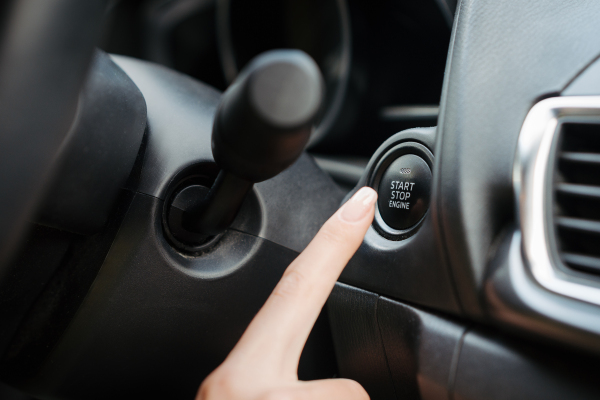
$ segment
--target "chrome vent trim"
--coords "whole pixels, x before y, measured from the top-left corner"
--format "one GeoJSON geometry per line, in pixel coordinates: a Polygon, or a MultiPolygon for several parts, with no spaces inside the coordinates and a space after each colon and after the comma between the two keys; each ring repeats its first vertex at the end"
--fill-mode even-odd
{"type": "Polygon", "coordinates": [[[571,97],[558,97],[542,100],[531,109],[524,122],[519,137],[513,172],[513,182],[523,240],[523,252],[534,279],[543,287],[556,293],[600,306],[600,285],[595,281],[580,274],[566,272],[554,264],[551,251],[549,233],[553,227],[550,223],[552,210],[548,209],[547,197],[548,193],[547,186],[552,184],[552,150],[561,120],[580,117],[600,119],[600,96],[576,96],[571,97]]]}

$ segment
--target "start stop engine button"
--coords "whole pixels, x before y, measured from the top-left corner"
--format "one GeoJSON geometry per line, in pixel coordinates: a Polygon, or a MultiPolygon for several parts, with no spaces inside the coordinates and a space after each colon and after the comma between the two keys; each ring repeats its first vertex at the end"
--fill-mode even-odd
{"type": "Polygon", "coordinates": [[[404,230],[418,223],[422,218],[429,207],[432,175],[431,171],[425,160],[415,154],[408,154],[400,157],[391,163],[383,175],[379,184],[378,193],[378,208],[383,221],[393,229],[404,230]]]}

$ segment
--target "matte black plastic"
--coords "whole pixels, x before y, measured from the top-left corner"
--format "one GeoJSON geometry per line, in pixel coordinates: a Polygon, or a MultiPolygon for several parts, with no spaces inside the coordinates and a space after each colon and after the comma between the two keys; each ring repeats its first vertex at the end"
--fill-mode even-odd
{"type": "Polygon", "coordinates": [[[600,397],[600,382],[597,378],[600,361],[595,355],[577,351],[549,342],[514,340],[501,331],[490,332],[488,328],[458,321],[382,297],[347,285],[337,284],[328,303],[328,309],[336,346],[336,354],[342,375],[356,379],[365,386],[373,398],[417,400],[442,399],[496,400],[521,399],[591,399],[600,397]],[[395,393],[382,393],[377,390],[389,390],[389,377],[393,380],[395,393]],[[381,344],[385,353],[381,355],[381,344]]]}
{"type": "Polygon", "coordinates": [[[187,245],[203,244],[207,240],[207,235],[196,233],[188,230],[184,227],[186,211],[197,204],[198,200],[204,199],[211,188],[198,184],[191,184],[182,189],[172,197],[171,204],[165,211],[167,213],[165,230],[173,236],[173,239],[181,243],[180,247],[178,242],[176,246],[183,248],[187,245]]]}
{"type": "Polygon", "coordinates": [[[462,336],[466,330],[464,326],[445,317],[421,310],[380,296],[377,306],[377,317],[386,353],[387,360],[392,376],[398,398],[403,400],[416,399],[451,399],[449,388],[454,378],[455,369],[459,356],[462,336]]]}
{"type": "Polygon", "coordinates": [[[4,400],[34,400],[34,399],[27,395],[19,391],[0,382],[0,398],[4,400]]]}
{"type": "MultiPolygon", "coordinates": [[[[179,179],[184,179],[189,170],[192,175],[194,168],[205,169],[214,163],[210,149],[213,119],[219,98],[219,92],[189,77],[156,64],[119,56],[112,56],[116,63],[128,74],[144,95],[148,111],[148,134],[145,158],[137,187],[139,192],[164,199],[179,179]]],[[[308,155],[303,154],[291,167],[273,178],[254,185],[252,192],[255,196],[248,196],[231,228],[259,236],[298,252],[303,250],[321,226],[337,209],[344,195],[328,175],[322,172],[308,155]]]]}
{"type": "Polygon", "coordinates": [[[120,189],[124,187],[140,148],[146,124],[146,104],[140,91],[126,74],[104,52],[97,50],[94,56],[86,82],[80,95],[76,120],[70,130],[56,162],[54,176],[50,183],[40,209],[37,220],[42,224],[76,233],[89,235],[97,232],[105,225],[118,197],[120,189]]]}
{"type": "Polygon", "coordinates": [[[21,313],[17,330],[10,331],[10,326],[3,325],[13,337],[10,346],[4,350],[0,364],[0,375],[3,380],[17,380],[35,374],[40,364],[53,349],[52,343],[56,343],[68,326],[91,285],[107,254],[133,198],[133,193],[123,190],[108,223],[99,233],[88,237],[71,234],[47,227],[45,237],[31,236],[23,250],[17,266],[39,267],[38,271],[29,270],[28,279],[32,281],[38,280],[37,285],[28,287],[33,298],[19,288],[23,283],[14,279],[13,288],[19,296],[21,313]],[[57,257],[55,246],[57,238],[67,239],[66,250],[61,257],[57,257]],[[46,279],[40,279],[44,274],[46,279]],[[49,241],[48,236],[54,239],[49,241]]]}
{"type": "Polygon", "coordinates": [[[523,259],[521,245],[521,233],[514,228],[505,232],[490,263],[490,274],[485,284],[484,298],[486,302],[486,312],[501,326],[510,327],[523,335],[540,339],[552,343],[558,343],[600,354],[600,316],[597,306],[553,293],[541,287],[533,279],[523,259]]]}
{"type": "MultiPolygon", "coordinates": [[[[43,346],[36,348],[38,338],[49,341],[60,335],[72,317],[100,267],[133,197],[131,192],[122,189],[106,225],[99,233],[89,236],[83,236],[56,229],[33,224],[21,249],[12,264],[12,272],[0,287],[0,318],[2,322],[0,332],[0,352],[7,357],[11,355],[5,351],[12,339],[12,347],[21,348],[21,352],[28,354],[19,361],[26,365],[30,363],[32,358],[42,357],[51,349],[43,346]],[[21,332],[15,336],[17,329],[21,332]]],[[[130,183],[136,181],[144,154],[144,143],[141,148],[129,178],[130,183]]]]}
{"type": "MultiPolygon", "coordinates": [[[[444,259],[440,243],[435,236],[436,228],[433,222],[432,213],[428,212],[414,235],[405,240],[395,241],[384,238],[373,226],[368,230],[363,243],[342,273],[340,281],[398,299],[457,314],[460,310],[453,289],[452,281],[444,259]]],[[[433,147],[435,140],[435,128],[418,128],[397,133],[384,142],[370,160],[364,175],[354,190],[346,196],[346,200],[359,188],[368,184],[382,158],[391,149],[402,143],[414,142],[429,148],[433,147]]]]}
{"type": "MultiPolygon", "coordinates": [[[[130,179],[128,188],[138,190],[122,225],[115,219],[119,231],[113,241],[96,246],[107,253],[89,251],[92,260],[83,268],[66,268],[65,274],[57,276],[60,290],[46,290],[30,311],[24,326],[28,330],[17,332],[9,360],[4,360],[4,375],[28,391],[44,397],[65,398],[191,398],[204,376],[222,361],[282,274],[283,270],[309,242],[327,218],[336,211],[344,195],[332,180],[318,168],[309,156],[304,154],[289,168],[276,177],[254,185],[232,226],[218,243],[198,257],[180,253],[165,239],[163,225],[164,199],[185,180],[205,173],[214,180],[216,168],[209,150],[212,122],[219,94],[202,84],[162,67],[141,61],[119,58],[119,62],[145,95],[148,112],[145,155],[139,159],[139,179],[130,179]],[[77,285],[78,273],[83,270],[87,275],[77,285]]],[[[337,372],[327,317],[323,312],[314,328],[301,360],[299,375],[302,379],[330,378],[337,372]]],[[[75,263],[69,267],[83,267],[75,263]]]]}
{"type": "MultiPolygon", "coordinates": [[[[223,95],[218,106],[212,133],[212,149],[215,160],[222,169],[206,197],[197,199],[196,204],[186,210],[183,219],[185,230],[210,237],[221,233],[230,226],[238,213],[245,197],[254,183],[266,180],[278,174],[297,160],[309,139],[313,124],[323,99],[323,79],[315,62],[304,52],[292,50],[278,50],[264,53],[253,59],[223,95]]],[[[179,227],[171,227],[174,233],[179,227]]]]}
{"type": "Polygon", "coordinates": [[[355,380],[363,386],[372,400],[389,400],[397,398],[394,389],[377,320],[377,307],[378,295],[337,282],[330,296],[327,305],[335,348],[339,372],[341,377],[355,380]]]}
{"type": "Polygon", "coordinates": [[[238,213],[249,191],[252,189],[253,183],[245,179],[239,177],[232,173],[222,170],[217,177],[213,185],[205,197],[197,198],[195,204],[186,210],[183,217],[183,226],[187,231],[201,233],[199,234],[210,236],[218,235],[224,231],[231,225],[238,213]]]}
{"type": "MultiPolygon", "coordinates": [[[[194,178],[190,178],[180,185],[183,188],[178,187],[173,195],[168,198],[163,214],[163,231],[168,241],[176,248],[183,252],[194,256],[198,256],[207,251],[220,240],[224,232],[214,235],[209,235],[200,233],[186,229],[186,222],[189,222],[187,211],[195,207],[206,198],[210,190],[210,184],[194,178]]],[[[251,210],[255,214],[260,212],[253,202],[252,203],[251,210]]]]}
{"type": "Polygon", "coordinates": [[[5,6],[7,15],[3,15],[2,40],[0,52],[0,166],[0,272],[0,281],[10,272],[4,267],[16,250],[27,226],[27,221],[32,219],[43,194],[44,185],[51,176],[53,162],[75,116],[79,94],[92,58],[95,43],[99,35],[107,0],[80,1],[76,0],[20,0],[12,2],[11,7],[5,6]]]}
{"type": "Polygon", "coordinates": [[[432,213],[439,227],[440,240],[444,242],[462,307],[472,316],[487,314],[500,325],[513,327],[523,334],[597,352],[600,329],[597,307],[558,295],[543,289],[533,281],[521,256],[520,243],[514,242],[516,217],[514,207],[512,172],[517,139],[524,119],[531,106],[542,98],[560,93],[564,95],[599,95],[598,62],[600,43],[592,39],[600,35],[600,4],[592,1],[573,3],[561,10],[561,2],[552,0],[525,2],[514,0],[501,3],[485,0],[465,0],[460,3],[449,54],[439,122],[432,213]],[[543,22],[531,29],[531,17],[543,22]],[[519,60],[519,69],[514,69],[514,60],[519,60]],[[489,75],[492,68],[500,73],[489,75]]]}
{"type": "Polygon", "coordinates": [[[22,250],[16,254],[12,267],[12,272],[0,287],[0,319],[1,323],[0,336],[0,352],[3,353],[13,336],[26,312],[36,300],[43,288],[66,257],[76,235],[37,225],[30,228],[22,250]]]}
{"type": "Polygon", "coordinates": [[[600,398],[600,382],[597,375],[600,365],[600,361],[584,356],[570,354],[551,347],[543,347],[513,343],[495,335],[468,332],[463,341],[451,398],[458,400],[478,400],[482,399],[497,400],[529,400],[596,399],[600,398]]]}
{"type": "Polygon", "coordinates": [[[167,195],[172,179],[185,170],[202,163],[214,163],[211,150],[211,135],[214,115],[221,94],[216,89],[160,65],[121,56],[111,55],[112,59],[126,72],[143,94],[147,107],[147,146],[139,181],[131,190],[135,190],[162,199],[167,195]]]}
{"type": "Polygon", "coordinates": [[[462,307],[472,316],[482,315],[481,292],[491,247],[502,230],[515,221],[512,174],[517,139],[526,113],[540,99],[562,91],[577,74],[600,54],[600,41],[593,39],[600,36],[600,2],[588,0],[566,4],[561,0],[524,1],[464,0],[459,3],[448,57],[438,125],[438,140],[434,153],[436,157],[432,208],[437,210],[433,215],[446,250],[462,307]]]}
{"type": "Polygon", "coordinates": [[[261,220],[259,224],[255,223],[256,219],[256,212],[244,214],[242,210],[232,225],[232,228],[264,238],[299,252],[305,248],[328,218],[337,210],[344,196],[344,192],[335,184],[331,178],[318,167],[309,155],[304,154],[290,168],[273,178],[254,185],[254,191],[258,199],[261,220]]]}
{"type": "MultiPolygon", "coordinates": [[[[287,265],[297,256],[296,252],[258,237],[229,230],[217,245],[202,257],[190,257],[179,253],[163,238],[161,222],[163,204],[161,200],[137,193],[92,286],[65,332],[56,343],[49,342],[46,347],[51,350],[47,358],[37,359],[31,358],[27,367],[31,375],[21,376],[12,371],[14,382],[30,393],[68,399],[145,398],[152,399],[167,398],[176,399],[193,398],[202,379],[222,362],[276,284],[287,265]]],[[[334,363],[328,361],[329,344],[321,342],[329,340],[325,331],[311,337],[303,355],[301,370],[303,379],[330,378],[335,372],[334,363]]]]}
{"type": "Polygon", "coordinates": [[[328,301],[328,308],[340,374],[344,377],[356,380],[364,386],[372,399],[400,399],[405,400],[450,399],[450,388],[459,357],[461,340],[465,330],[464,326],[447,318],[412,307],[351,286],[338,283],[328,301]]]}
{"type": "Polygon", "coordinates": [[[352,190],[356,185],[364,173],[367,164],[369,159],[364,157],[344,157],[326,156],[313,154],[315,161],[321,169],[329,174],[338,185],[347,191],[352,190]]]}
{"type": "Polygon", "coordinates": [[[317,65],[311,57],[299,50],[273,50],[259,55],[248,64],[224,94],[221,100],[213,128],[212,147],[214,158],[218,165],[225,170],[254,183],[266,180],[276,175],[292,164],[300,155],[309,139],[313,127],[313,123],[322,103],[324,92],[323,78],[317,65]]]}

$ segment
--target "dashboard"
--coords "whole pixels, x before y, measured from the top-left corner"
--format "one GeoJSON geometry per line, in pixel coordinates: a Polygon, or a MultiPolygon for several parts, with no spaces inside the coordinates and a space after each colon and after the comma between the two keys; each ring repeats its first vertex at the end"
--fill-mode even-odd
{"type": "MultiPolygon", "coordinates": [[[[192,398],[201,380],[222,362],[288,266],[333,212],[363,185],[379,192],[375,218],[361,245],[339,279],[306,344],[297,373],[302,380],[342,377],[357,380],[373,399],[591,399],[600,397],[600,150],[600,3],[595,1],[523,0],[377,0],[113,0],[46,0],[43,13],[30,11],[37,0],[14,0],[19,7],[4,10],[2,20],[15,21],[0,54],[0,171],[0,265],[0,396],[25,399],[192,398]],[[274,49],[300,49],[313,59],[323,78],[311,81],[323,99],[310,138],[306,127],[285,130],[301,136],[294,145],[279,140],[281,127],[260,125],[252,113],[221,121],[223,102],[256,66],[256,56],[274,49]],[[224,228],[205,234],[185,222],[199,205],[220,198],[215,213],[229,218],[224,228]],[[257,165],[264,166],[300,143],[300,148],[279,171],[259,179],[247,178],[257,165]],[[216,140],[219,125],[236,127],[234,144],[216,140]],[[221,191],[228,179],[241,184],[243,191],[221,191]]],[[[285,50],[280,57],[305,57],[285,50]]]]}

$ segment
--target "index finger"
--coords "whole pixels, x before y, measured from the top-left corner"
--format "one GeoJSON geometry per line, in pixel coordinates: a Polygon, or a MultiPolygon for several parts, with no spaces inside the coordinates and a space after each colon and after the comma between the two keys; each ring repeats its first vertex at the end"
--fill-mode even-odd
{"type": "Polygon", "coordinates": [[[255,353],[260,353],[265,358],[264,347],[268,346],[271,355],[284,358],[288,364],[287,368],[296,368],[302,349],[311,330],[336,281],[347,263],[361,244],[365,234],[373,219],[377,193],[369,187],[363,187],[326,222],[308,246],[290,265],[266,302],[247,329],[235,350],[250,356],[255,353]]]}

